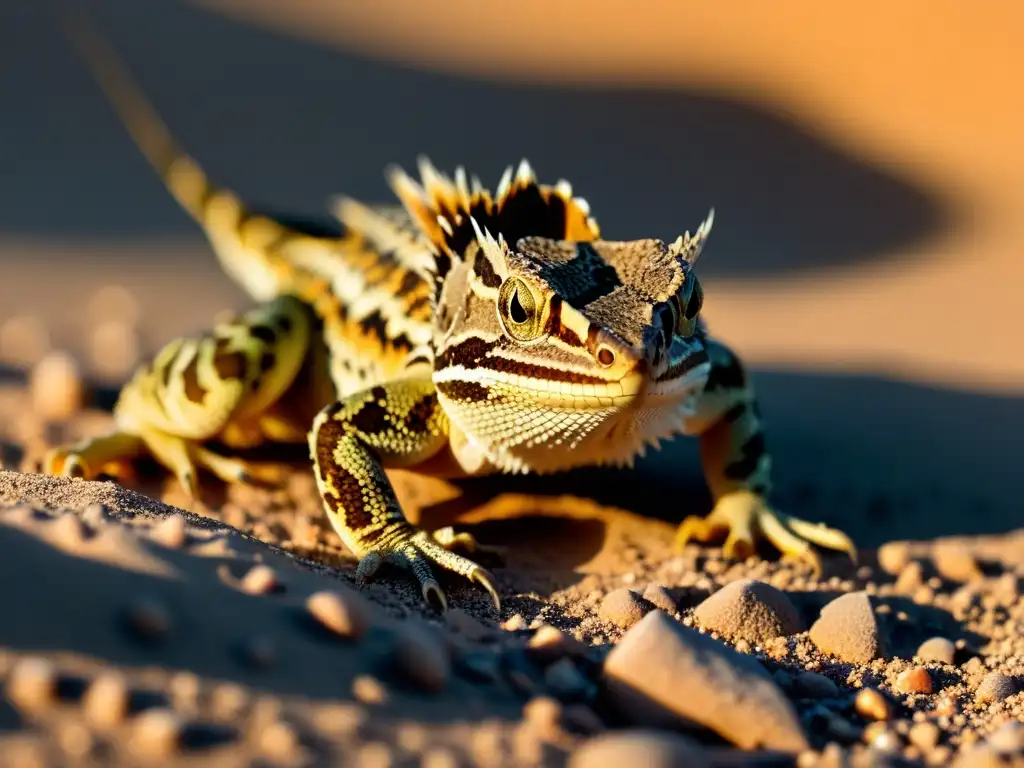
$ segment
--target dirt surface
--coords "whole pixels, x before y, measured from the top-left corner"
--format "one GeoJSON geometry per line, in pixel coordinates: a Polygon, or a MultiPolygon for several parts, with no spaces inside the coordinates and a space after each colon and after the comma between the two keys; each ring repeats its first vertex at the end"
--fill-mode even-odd
{"type": "MultiPolygon", "coordinates": [[[[730,563],[714,548],[671,549],[672,524],[589,498],[602,493],[565,481],[564,493],[509,493],[502,483],[463,487],[392,473],[412,517],[432,526],[455,522],[494,550],[480,555],[496,576],[504,601],[500,616],[481,590],[446,579],[451,610],[442,616],[424,605],[412,580],[391,570],[361,589],[354,582],[355,561],[340,545],[322,515],[310,471],[291,456],[263,457],[293,467],[284,488],[225,487],[207,477],[201,502],[190,502],[170,477],[144,464],[121,484],[50,478],[34,473],[45,446],[107,429],[110,413],[86,406],[103,392],[80,383],[72,365],[61,379],[51,355],[26,382],[12,372],[0,395],[5,470],[0,475],[0,614],[5,617],[0,646],[0,765],[124,764],[325,765],[618,765],[620,760],[662,765],[949,763],[964,765],[1021,764],[1024,752],[1024,529],[996,535],[888,543],[862,552],[859,565],[828,559],[822,575],[769,558],[730,563]]],[[[813,501],[792,512],[814,517],[813,501]]]]}
{"type": "Polygon", "coordinates": [[[1024,261],[1024,172],[1018,91],[1020,7],[1006,2],[969,15],[953,1],[897,11],[888,5],[795,2],[787,12],[639,2],[628,16],[602,1],[585,16],[544,3],[365,4],[267,3],[96,0],[90,5],[175,131],[216,177],[255,203],[315,215],[334,192],[388,201],[380,169],[427,151],[445,169],[462,162],[493,185],[504,166],[526,155],[542,175],[566,176],[590,202],[609,237],[674,237],[716,206],[716,229],[700,267],[711,326],[752,364],[777,472],[777,503],[786,512],[846,529],[862,548],[858,565],[832,558],[820,578],[767,552],[742,564],[725,561],[715,547],[670,548],[677,521],[709,509],[693,441],[673,443],[627,472],[585,471],[557,478],[498,478],[455,485],[392,473],[409,515],[431,528],[454,524],[498,551],[483,557],[505,601],[500,616],[482,592],[448,579],[449,614],[430,612],[406,575],[384,570],[372,585],[356,587],[353,560],[328,527],[303,457],[288,457],[290,478],[282,489],[225,488],[206,477],[198,503],[151,465],[116,483],[57,480],[36,474],[44,448],[107,430],[116,385],[161,344],[247,302],[218,267],[194,225],[172,204],[57,33],[50,3],[6,3],[0,13],[0,168],[0,766],[127,765],[586,766],[749,765],[1024,765],[1024,520],[1018,476],[1024,455],[1024,352],[1013,332],[1024,261]]]}

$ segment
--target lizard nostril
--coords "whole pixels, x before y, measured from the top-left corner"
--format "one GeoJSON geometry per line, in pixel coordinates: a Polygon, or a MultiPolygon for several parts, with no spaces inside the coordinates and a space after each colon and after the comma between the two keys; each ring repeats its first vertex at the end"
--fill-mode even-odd
{"type": "Polygon", "coordinates": [[[597,358],[600,363],[605,366],[609,366],[615,362],[615,355],[613,351],[607,347],[603,347],[598,351],[597,358]]]}

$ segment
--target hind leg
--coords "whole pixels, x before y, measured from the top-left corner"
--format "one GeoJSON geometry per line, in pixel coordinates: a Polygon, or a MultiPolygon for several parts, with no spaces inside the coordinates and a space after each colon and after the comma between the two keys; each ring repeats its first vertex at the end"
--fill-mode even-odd
{"type": "Polygon", "coordinates": [[[115,432],[51,450],[44,459],[44,473],[92,478],[112,466],[129,462],[147,453],[175,475],[187,492],[196,495],[196,469],[204,468],[229,483],[262,479],[266,473],[236,458],[219,455],[203,445],[206,441],[229,436],[228,442],[252,444],[292,435],[299,442],[304,436],[304,430],[281,422],[273,409],[278,399],[289,389],[301,369],[309,346],[311,319],[308,309],[296,298],[285,296],[233,319],[218,324],[208,333],[196,338],[173,340],[157,353],[153,361],[140,368],[121,392],[114,411],[116,426],[115,432]]]}
{"type": "Polygon", "coordinates": [[[768,500],[771,489],[771,458],[767,450],[758,405],[742,365],[734,353],[718,342],[709,341],[712,369],[695,421],[695,431],[699,432],[702,463],[706,479],[714,500],[714,508],[707,517],[687,517],[677,530],[676,543],[679,548],[692,539],[703,542],[723,541],[726,556],[742,559],[753,554],[757,538],[765,539],[782,552],[784,558],[808,562],[816,571],[820,571],[820,557],[812,545],[845,552],[855,560],[857,550],[849,537],[841,531],[787,515],[775,509],[768,500]]]}

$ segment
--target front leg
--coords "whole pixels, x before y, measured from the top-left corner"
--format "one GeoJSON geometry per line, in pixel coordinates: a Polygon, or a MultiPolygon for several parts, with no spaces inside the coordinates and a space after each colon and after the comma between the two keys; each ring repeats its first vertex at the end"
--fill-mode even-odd
{"type": "Polygon", "coordinates": [[[456,572],[485,587],[500,612],[500,601],[490,574],[474,562],[443,547],[458,539],[440,541],[408,523],[383,468],[419,465],[447,446],[449,421],[437,399],[432,381],[418,378],[391,382],[351,395],[323,409],[315,419],[308,439],[317,483],[329,519],[340,538],[360,560],[356,573],[358,581],[367,581],[385,560],[412,570],[419,581],[424,599],[429,603],[433,599],[443,612],[448,602],[432,571],[431,563],[456,572]]]}
{"type": "Polygon", "coordinates": [[[767,451],[758,405],[742,365],[734,353],[719,342],[711,340],[708,347],[712,368],[693,426],[700,436],[701,457],[706,479],[715,503],[712,512],[705,518],[690,516],[683,521],[677,532],[676,545],[681,548],[691,539],[707,543],[725,537],[724,551],[727,557],[743,559],[753,554],[757,537],[763,536],[783,553],[784,558],[807,562],[820,573],[820,559],[812,544],[848,553],[852,560],[856,558],[856,547],[844,532],[786,515],[775,510],[768,501],[771,488],[771,458],[767,451]]]}

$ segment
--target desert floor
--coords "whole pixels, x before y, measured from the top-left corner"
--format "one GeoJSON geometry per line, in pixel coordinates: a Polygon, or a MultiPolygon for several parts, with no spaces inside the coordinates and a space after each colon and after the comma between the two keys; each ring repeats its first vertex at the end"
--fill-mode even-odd
{"type": "Polygon", "coordinates": [[[497,478],[454,485],[393,473],[408,508],[426,526],[454,525],[501,551],[488,562],[504,599],[500,616],[479,589],[446,581],[451,609],[444,617],[428,609],[403,573],[386,572],[365,588],[354,585],[354,561],[329,529],[301,456],[283,489],[226,488],[208,479],[197,503],[151,466],[121,485],[45,478],[35,473],[44,448],[107,429],[115,389],[140,356],[248,301],[220,271],[200,233],[163,191],[60,36],[48,4],[5,5],[0,16],[0,356],[0,617],[0,765],[130,764],[325,765],[675,765],[1024,762],[1024,514],[1016,478],[1024,456],[1024,352],[1015,305],[1024,281],[1024,102],[1011,96],[1009,73],[1024,66],[1010,33],[1023,12],[1007,3],[967,18],[951,3],[934,3],[926,17],[859,5],[856,16],[794,3],[791,18],[727,18],[711,7],[675,12],[649,2],[622,20],[597,3],[585,19],[527,1],[506,16],[458,2],[427,18],[396,0],[366,9],[295,2],[287,19],[270,3],[90,3],[90,7],[184,144],[220,180],[261,205],[315,214],[335,192],[386,201],[382,167],[426,152],[441,168],[463,163],[493,185],[504,166],[526,155],[541,176],[567,177],[590,202],[608,237],[676,236],[716,207],[716,228],[700,266],[710,324],[751,362],[777,470],[777,504],[787,512],[847,530],[862,549],[857,566],[833,557],[820,577],[771,553],[734,564],[709,545],[671,551],[675,524],[710,507],[693,444],[684,441],[647,456],[633,471],[588,471],[547,479],[497,478]],[[87,386],[80,402],[68,388],[56,350],[70,351],[87,386]]]}

